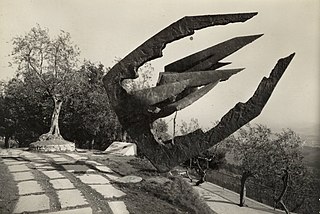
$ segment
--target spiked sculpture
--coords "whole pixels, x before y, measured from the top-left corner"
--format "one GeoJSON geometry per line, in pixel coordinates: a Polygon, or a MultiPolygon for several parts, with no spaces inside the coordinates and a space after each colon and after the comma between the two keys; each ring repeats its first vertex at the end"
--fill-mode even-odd
{"type": "Polygon", "coordinates": [[[226,81],[233,75],[241,71],[242,69],[234,69],[216,70],[229,63],[220,62],[224,58],[257,39],[263,35],[257,35],[237,37],[191,55],[165,66],[165,72],[160,73],[158,83],[155,87],[129,93],[121,85],[122,80],[138,78],[137,70],[140,66],[149,61],[162,56],[162,51],[168,43],[193,34],[195,30],[217,25],[223,25],[236,22],[244,22],[258,13],[240,13],[238,14],[208,15],[203,16],[185,17],[172,24],[149,39],[119,62],[107,73],[103,80],[108,96],[121,124],[137,145],[139,150],[143,153],[160,172],[168,171],[182,162],[203,152],[221,141],[259,115],[269,98],[279,80],[295,54],[279,60],[268,78],[264,77],[254,94],[246,103],[239,103],[225,115],[215,127],[206,132],[197,130],[184,136],[175,137],[175,144],[168,142],[159,142],[154,137],[150,129],[152,124],[155,120],[169,115],[190,105],[208,92],[221,81],[226,81]]]}

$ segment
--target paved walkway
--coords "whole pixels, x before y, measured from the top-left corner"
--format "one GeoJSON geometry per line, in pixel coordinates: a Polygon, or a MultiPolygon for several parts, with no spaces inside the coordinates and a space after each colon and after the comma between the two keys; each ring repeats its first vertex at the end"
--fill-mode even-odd
{"type": "Polygon", "coordinates": [[[275,214],[281,214],[286,213],[279,210],[275,210],[271,207],[261,203],[253,200],[249,198],[246,198],[246,203],[247,207],[238,207],[239,201],[239,194],[223,188],[217,185],[207,182],[206,182],[198,186],[194,186],[194,187],[204,199],[211,209],[215,211],[216,213],[221,214],[266,214],[274,213],[275,214]]]}
{"type": "MultiPolygon", "coordinates": [[[[6,165],[14,180],[17,184],[19,197],[13,213],[74,214],[129,214],[125,203],[121,200],[126,194],[112,185],[111,181],[119,178],[111,169],[95,161],[88,160],[88,157],[80,153],[33,153],[20,149],[14,149],[6,150],[0,149],[0,164],[6,165]]],[[[194,187],[200,194],[211,208],[218,214],[267,214],[274,213],[278,214],[285,213],[268,206],[250,199],[245,200],[248,207],[238,207],[239,196],[238,194],[208,182],[207,182],[198,187],[194,187]]]]}
{"type": "Polygon", "coordinates": [[[109,182],[119,177],[109,168],[97,162],[87,160],[87,156],[74,153],[66,154],[40,153],[33,153],[19,149],[11,149],[9,150],[0,150],[0,164],[5,164],[17,183],[19,197],[13,213],[34,213],[67,214],[89,214],[93,213],[114,214],[127,214],[129,213],[124,202],[120,199],[127,194],[117,189],[109,182]]]}

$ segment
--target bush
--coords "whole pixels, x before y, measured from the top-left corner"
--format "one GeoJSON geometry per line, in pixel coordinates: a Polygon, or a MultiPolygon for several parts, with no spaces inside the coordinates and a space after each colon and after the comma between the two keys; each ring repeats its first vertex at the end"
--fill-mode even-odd
{"type": "Polygon", "coordinates": [[[179,177],[171,177],[170,179],[162,177],[153,177],[155,178],[150,178],[145,181],[143,186],[145,190],[164,200],[165,200],[172,204],[185,208],[188,212],[196,214],[215,214],[206,203],[202,200],[201,200],[200,196],[192,187],[188,182],[179,177]]]}

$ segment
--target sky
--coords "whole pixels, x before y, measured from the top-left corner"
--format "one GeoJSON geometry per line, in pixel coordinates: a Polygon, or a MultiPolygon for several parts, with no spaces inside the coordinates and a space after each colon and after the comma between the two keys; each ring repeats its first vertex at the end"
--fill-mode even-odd
{"type": "Polygon", "coordinates": [[[75,44],[79,46],[81,53],[80,58],[102,63],[107,67],[113,66],[115,57],[123,58],[146,40],[170,24],[185,16],[247,12],[258,12],[257,16],[244,23],[217,26],[197,31],[191,38],[187,37],[166,46],[163,58],[151,61],[155,71],[155,76],[162,71],[164,66],[183,57],[234,37],[239,36],[264,33],[264,36],[223,60],[233,62],[227,68],[238,68],[245,67],[246,69],[231,78],[227,81],[219,84],[205,96],[189,107],[178,113],[177,121],[183,120],[188,121],[192,118],[197,118],[202,128],[208,128],[214,122],[218,120],[238,102],[246,102],[254,92],[263,76],[268,76],[278,59],[289,55],[295,51],[296,55],[283,76],[266,106],[259,117],[252,122],[257,123],[262,123],[274,128],[313,129],[319,122],[319,88],[320,46],[319,42],[320,30],[320,0],[270,0],[266,1],[250,0],[197,0],[164,0],[160,1],[140,0],[28,0],[0,0],[0,80],[7,80],[14,76],[14,69],[8,67],[10,60],[8,56],[12,49],[11,39],[16,36],[24,34],[37,24],[48,28],[52,36],[58,34],[60,30],[69,32],[75,44]]]}

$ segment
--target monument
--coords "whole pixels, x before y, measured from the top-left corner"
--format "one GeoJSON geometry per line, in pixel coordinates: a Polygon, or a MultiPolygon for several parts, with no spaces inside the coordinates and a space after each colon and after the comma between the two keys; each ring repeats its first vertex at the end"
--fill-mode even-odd
{"type": "Polygon", "coordinates": [[[121,83],[125,79],[134,79],[138,77],[138,68],[147,62],[162,56],[162,51],[167,44],[193,34],[197,30],[213,26],[246,21],[254,17],[258,13],[239,13],[237,14],[205,15],[201,16],[187,16],[170,25],[143,43],[115,65],[105,76],[103,80],[108,96],[122,126],[136,143],[140,152],[144,154],[160,172],[166,172],[188,159],[198,155],[223,140],[244,125],[259,115],[266,104],[281,77],[294,56],[294,53],[278,61],[268,78],[264,77],[251,98],[246,103],[239,103],[222,117],[219,123],[207,132],[197,130],[184,136],[176,137],[174,143],[169,142],[160,142],[155,139],[151,131],[152,123],[156,120],[170,115],[190,105],[215,87],[219,82],[228,80],[231,76],[240,72],[243,68],[231,69],[219,69],[227,64],[221,60],[257,39],[263,35],[254,35],[238,37],[228,40],[186,57],[165,66],[164,72],[160,73],[158,82],[155,87],[129,93],[123,88],[121,83]]]}

